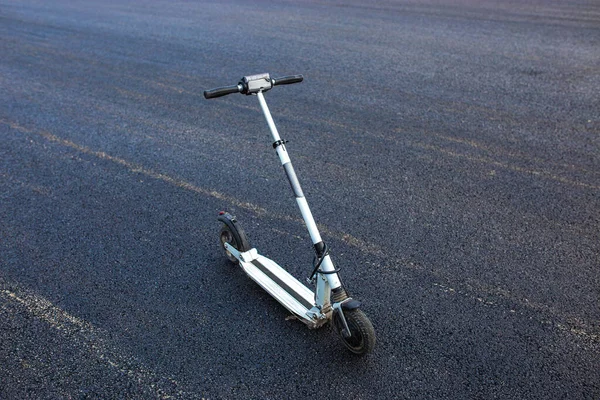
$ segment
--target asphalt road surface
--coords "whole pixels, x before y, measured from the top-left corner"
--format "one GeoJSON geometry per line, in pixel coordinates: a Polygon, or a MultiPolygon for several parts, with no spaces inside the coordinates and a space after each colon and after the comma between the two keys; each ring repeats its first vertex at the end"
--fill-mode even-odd
{"type": "Polygon", "coordinates": [[[600,395],[600,3],[592,0],[483,0],[330,1],[0,0],[0,398],[365,399],[599,399],[600,395]],[[363,358],[348,353],[330,327],[310,331],[230,263],[218,247],[218,210],[230,210],[242,223],[253,245],[303,280],[311,269],[311,246],[255,98],[237,95],[208,101],[201,96],[204,89],[237,83],[241,76],[265,72],[277,76],[304,73],[304,83],[274,88],[266,96],[312,209],[352,295],[361,300],[378,333],[375,352],[363,358]]]}

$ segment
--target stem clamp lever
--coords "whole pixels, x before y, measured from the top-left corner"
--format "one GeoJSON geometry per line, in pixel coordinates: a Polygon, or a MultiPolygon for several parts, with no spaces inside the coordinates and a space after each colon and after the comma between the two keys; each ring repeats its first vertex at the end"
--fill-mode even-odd
{"type": "Polygon", "coordinates": [[[283,145],[289,142],[288,140],[280,140],[282,139],[276,141],[273,143],[273,147],[275,150],[278,146],[283,145]]]}

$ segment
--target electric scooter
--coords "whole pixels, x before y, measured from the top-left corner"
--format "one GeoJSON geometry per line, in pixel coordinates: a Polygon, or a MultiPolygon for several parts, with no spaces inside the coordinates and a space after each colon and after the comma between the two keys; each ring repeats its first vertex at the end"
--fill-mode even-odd
{"type": "Polygon", "coordinates": [[[280,160],[311,238],[315,253],[312,272],[308,279],[309,283],[317,286],[314,292],[272,260],[259,254],[256,249],[251,247],[244,231],[235,217],[226,212],[221,212],[217,219],[223,224],[220,231],[220,243],[230,261],[241,266],[245,273],[311,329],[319,328],[331,321],[346,347],[355,354],[365,354],[371,351],[375,344],[375,333],[372,323],[360,308],[361,303],[349,296],[340,279],[339,272],[332,261],[327,244],[323,242],[289,157],[284,141],[280,137],[265,100],[264,93],[276,86],[303,82],[303,75],[286,76],[279,78],[271,78],[268,73],[242,77],[237,85],[215,88],[204,92],[205,99],[211,99],[235,93],[255,95],[258,99],[273,138],[273,146],[280,160]]]}

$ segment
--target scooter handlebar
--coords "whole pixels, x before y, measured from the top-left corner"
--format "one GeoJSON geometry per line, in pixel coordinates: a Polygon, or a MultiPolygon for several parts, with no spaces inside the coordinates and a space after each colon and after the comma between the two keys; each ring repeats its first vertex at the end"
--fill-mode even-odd
{"type": "Polygon", "coordinates": [[[253,94],[259,91],[267,91],[272,87],[278,85],[284,85],[302,82],[304,77],[301,75],[294,75],[275,78],[269,78],[269,74],[259,74],[245,77],[236,85],[217,88],[204,91],[204,96],[206,99],[210,99],[219,97],[234,93],[253,94]]]}
{"type": "Polygon", "coordinates": [[[239,85],[235,85],[217,88],[212,89],[204,91],[204,96],[206,99],[210,99],[224,96],[229,94],[242,92],[240,91],[244,90],[242,85],[238,84],[239,85]]]}

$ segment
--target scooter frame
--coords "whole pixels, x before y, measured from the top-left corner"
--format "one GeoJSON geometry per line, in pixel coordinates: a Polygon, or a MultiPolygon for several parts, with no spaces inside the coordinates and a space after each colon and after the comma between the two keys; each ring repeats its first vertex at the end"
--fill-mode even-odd
{"type": "MultiPolygon", "coordinates": [[[[228,242],[223,243],[226,252],[238,261],[245,273],[311,329],[319,328],[329,321],[336,314],[341,325],[341,333],[344,338],[351,337],[351,330],[343,312],[360,308],[360,302],[348,296],[328,251],[328,247],[324,243],[295,172],[285,145],[286,141],[281,139],[263,94],[276,85],[296,83],[304,80],[301,75],[273,79],[267,74],[245,76],[237,85],[205,91],[204,95],[208,99],[236,92],[257,96],[273,140],[273,144],[291,187],[316,253],[314,269],[308,281],[317,285],[314,292],[299,281],[274,261],[262,255],[254,248],[244,251],[239,250],[228,242]]],[[[231,231],[239,232],[235,217],[222,212],[219,218],[231,231]]]]}

